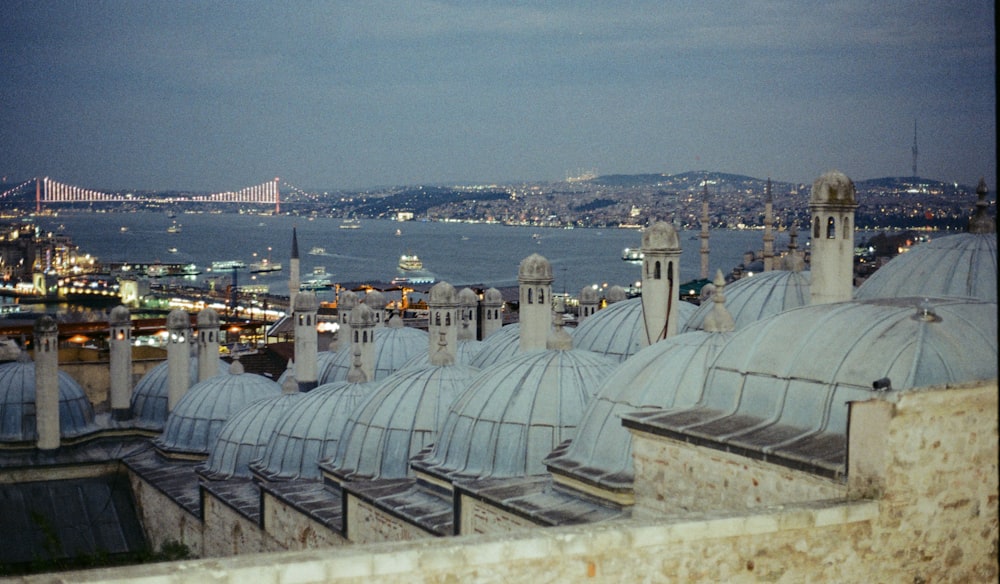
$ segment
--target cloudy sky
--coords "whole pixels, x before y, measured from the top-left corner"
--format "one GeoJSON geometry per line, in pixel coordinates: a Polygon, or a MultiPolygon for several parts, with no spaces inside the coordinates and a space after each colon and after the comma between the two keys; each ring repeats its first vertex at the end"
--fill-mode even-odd
{"type": "Polygon", "coordinates": [[[974,185],[981,175],[996,187],[996,78],[994,4],[985,0],[897,1],[610,1],[560,0],[529,2],[339,0],[335,2],[5,1],[0,21],[0,173],[13,182],[40,175],[88,188],[230,190],[278,177],[302,188],[355,188],[375,185],[559,180],[584,169],[606,174],[713,170],[806,183],[833,167],[856,179],[911,175],[914,120],[919,139],[919,176],[974,185]]]}

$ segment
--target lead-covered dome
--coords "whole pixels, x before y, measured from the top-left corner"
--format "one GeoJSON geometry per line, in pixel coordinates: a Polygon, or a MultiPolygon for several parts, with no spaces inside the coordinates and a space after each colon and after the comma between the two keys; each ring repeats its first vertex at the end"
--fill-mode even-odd
{"type": "Polygon", "coordinates": [[[451,478],[497,478],[536,475],[546,472],[542,460],[562,441],[572,438],[586,406],[597,387],[614,367],[614,361],[586,350],[549,350],[523,353],[481,372],[451,407],[439,437],[426,457],[415,462],[422,470],[451,478]]]}
{"type": "MultiPolygon", "coordinates": [[[[140,379],[133,391],[130,406],[135,426],[144,430],[160,431],[164,428],[168,415],[167,409],[169,388],[168,381],[168,362],[164,361],[154,367],[140,379]]],[[[194,385],[198,380],[198,358],[196,354],[192,354],[189,363],[189,386],[194,385]]],[[[230,364],[219,358],[217,370],[228,374],[230,364]]]]}
{"type": "MultiPolygon", "coordinates": [[[[382,380],[401,368],[412,358],[421,352],[426,353],[428,345],[427,332],[418,329],[404,326],[398,317],[393,317],[386,327],[373,328],[375,361],[373,381],[382,380]]],[[[347,375],[351,368],[353,357],[352,350],[341,350],[335,354],[329,365],[319,370],[319,383],[323,384],[347,380],[347,375]]],[[[352,320],[356,310],[360,317],[366,314],[373,318],[368,307],[360,304],[352,312],[352,320]]]]}
{"type": "MultiPolygon", "coordinates": [[[[0,364],[0,442],[24,442],[37,440],[36,389],[35,364],[23,350],[17,360],[0,364]]],[[[84,391],[78,383],[64,371],[58,371],[59,416],[60,436],[64,438],[70,438],[94,432],[99,428],[94,423],[94,413],[93,408],[84,391]]]]}
{"type": "Polygon", "coordinates": [[[200,471],[203,476],[213,480],[221,480],[233,478],[250,478],[249,464],[261,456],[274,431],[288,409],[305,395],[301,393],[286,393],[279,396],[257,400],[247,405],[232,415],[222,426],[217,439],[210,448],[209,457],[200,471]]]}
{"type": "Polygon", "coordinates": [[[217,375],[193,385],[178,402],[168,417],[163,433],[155,442],[156,446],[163,451],[180,455],[207,455],[211,446],[215,443],[221,429],[230,416],[254,401],[280,395],[281,387],[276,383],[262,376],[244,372],[241,364],[237,361],[230,365],[229,373],[217,375]]]}
{"type": "Polygon", "coordinates": [[[479,369],[483,369],[514,356],[520,353],[519,339],[520,323],[513,323],[502,327],[498,331],[487,337],[482,341],[477,352],[471,356],[468,364],[479,369]]]}
{"type": "MultiPolygon", "coordinates": [[[[603,309],[597,311],[578,326],[573,334],[573,344],[578,349],[592,351],[619,361],[623,361],[640,350],[645,344],[645,327],[641,297],[638,297],[614,303],[603,309]]],[[[677,301],[678,330],[682,329],[690,317],[695,313],[696,308],[692,303],[677,301]]]]}
{"type": "MultiPolygon", "coordinates": [[[[751,323],[794,308],[808,305],[810,301],[810,271],[766,271],[739,279],[725,287],[726,301],[726,308],[732,316],[737,330],[751,323]]],[[[712,311],[712,302],[704,302],[695,310],[681,330],[685,332],[696,330],[702,330],[705,317],[712,311]]]]}

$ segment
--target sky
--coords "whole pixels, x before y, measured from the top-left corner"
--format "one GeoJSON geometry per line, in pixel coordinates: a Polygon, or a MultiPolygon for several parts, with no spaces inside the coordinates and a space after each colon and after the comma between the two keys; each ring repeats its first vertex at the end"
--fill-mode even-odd
{"type": "Polygon", "coordinates": [[[79,1],[5,0],[0,18],[0,174],[12,183],[40,175],[85,188],[226,191],[276,178],[304,189],[353,189],[393,185],[552,181],[592,170],[600,174],[667,173],[708,170],[808,183],[827,170],[839,169],[855,180],[911,174],[915,123],[920,177],[974,185],[982,175],[996,189],[996,44],[992,0],[895,1],[848,0],[646,1],[539,0],[532,2],[384,0],[194,2],[183,0],[79,1]]]}

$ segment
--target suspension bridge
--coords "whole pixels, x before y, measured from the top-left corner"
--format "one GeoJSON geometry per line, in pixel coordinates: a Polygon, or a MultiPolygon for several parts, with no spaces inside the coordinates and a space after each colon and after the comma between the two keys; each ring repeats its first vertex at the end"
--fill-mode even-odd
{"type": "Polygon", "coordinates": [[[208,194],[172,194],[168,195],[152,193],[118,192],[105,192],[64,183],[47,177],[29,179],[14,187],[0,193],[0,201],[24,195],[34,189],[35,213],[40,213],[43,206],[47,207],[83,203],[209,203],[264,205],[273,205],[275,214],[279,214],[281,206],[280,179],[276,178],[238,190],[208,194]]]}

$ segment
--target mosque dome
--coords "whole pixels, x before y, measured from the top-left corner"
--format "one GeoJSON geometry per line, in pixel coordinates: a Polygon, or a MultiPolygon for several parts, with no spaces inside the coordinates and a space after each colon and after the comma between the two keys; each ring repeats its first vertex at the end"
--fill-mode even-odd
{"type": "Polygon", "coordinates": [[[513,323],[505,326],[483,340],[479,349],[471,358],[468,364],[479,369],[483,369],[514,356],[520,353],[519,343],[520,323],[513,323]]]}
{"type": "Polygon", "coordinates": [[[401,370],[379,383],[373,394],[351,413],[330,466],[351,480],[363,480],[402,478],[409,474],[409,459],[431,443],[441,429],[451,404],[479,372],[476,368],[456,364],[401,370]]]}
{"type": "MultiPolygon", "coordinates": [[[[0,364],[0,442],[13,442],[34,441],[38,439],[36,423],[36,389],[35,364],[23,350],[17,360],[0,364]]],[[[96,431],[93,408],[84,391],[76,381],[65,372],[58,370],[59,416],[60,435],[65,438],[75,437],[96,431]]]]}
{"type": "Polygon", "coordinates": [[[832,170],[822,175],[813,182],[810,198],[810,204],[857,205],[855,186],[850,178],[840,171],[832,170]]]}
{"type": "Polygon", "coordinates": [[[427,302],[430,305],[452,305],[458,302],[454,286],[447,282],[442,281],[435,284],[429,291],[427,302]]]}
{"type": "Polygon", "coordinates": [[[579,297],[580,304],[595,303],[599,302],[599,293],[596,287],[592,286],[585,286],[581,291],[579,297]]]}
{"type": "MultiPolygon", "coordinates": [[[[608,356],[618,361],[623,361],[640,350],[645,344],[645,326],[641,297],[638,297],[614,303],[596,312],[579,325],[573,334],[574,347],[608,356]]],[[[678,323],[679,331],[698,308],[691,303],[678,301],[677,307],[678,323]]]]}
{"type": "Polygon", "coordinates": [[[250,477],[249,464],[261,456],[277,425],[289,408],[306,395],[301,393],[286,393],[279,396],[257,400],[247,405],[232,415],[222,426],[217,439],[210,449],[209,456],[200,472],[203,476],[215,480],[250,477]]]}
{"type": "Polygon", "coordinates": [[[586,406],[599,384],[614,369],[614,361],[586,350],[549,350],[523,353],[484,370],[473,380],[452,406],[432,450],[422,459],[414,462],[428,472],[454,478],[497,478],[536,475],[545,472],[543,458],[563,441],[572,438],[586,406]]]}
{"type": "MultiPolygon", "coordinates": [[[[472,360],[479,354],[486,341],[466,340],[459,339],[456,346],[455,364],[462,365],[471,365],[472,360]]],[[[425,350],[425,353],[417,354],[410,358],[397,372],[409,369],[426,367],[431,365],[429,355],[425,350]]]]}
{"type": "Polygon", "coordinates": [[[236,360],[230,367],[229,373],[217,375],[193,385],[178,402],[168,417],[162,434],[154,441],[161,450],[183,454],[207,454],[217,438],[222,427],[231,415],[256,400],[278,396],[282,388],[276,383],[260,375],[245,373],[240,363],[236,360]]]}
{"type": "Polygon", "coordinates": [[[302,291],[295,295],[294,302],[293,311],[297,313],[314,312],[318,311],[319,303],[316,294],[312,292],[302,291]]]}
{"type": "MultiPolygon", "coordinates": [[[[427,332],[411,327],[404,327],[398,317],[393,317],[387,326],[374,329],[374,345],[375,363],[374,382],[383,379],[400,369],[412,358],[419,353],[427,353],[428,341],[427,332]]],[[[347,374],[351,367],[353,356],[351,350],[339,350],[326,367],[318,369],[320,384],[347,380],[347,374]]],[[[352,323],[356,317],[354,313],[359,312],[358,319],[366,311],[369,316],[363,318],[373,318],[370,308],[360,303],[351,313],[352,323]]]]}
{"type": "Polygon", "coordinates": [[[992,302],[997,302],[997,238],[995,233],[964,233],[937,238],[914,246],[907,252],[899,255],[871,275],[855,292],[855,299],[863,299],[905,296],[967,297],[992,302]]]}
{"type": "Polygon", "coordinates": [[[187,328],[190,327],[190,315],[186,312],[182,310],[171,310],[166,317],[166,325],[167,329],[187,328]]]}
{"type": "Polygon", "coordinates": [[[708,368],[719,351],[734,333],[696,331],[670,337],[638,351],[612,372],[601,384],[581,420],[576,436],[569,444],[556,450],[546,462],[551,471],[566,474],[614,488],[627,488],[632,481],[631,433],[621,425],[620,414],[642,410],[687,407],[696,403],[700,397],[708,368]]]}
{"type": "Polygon", "coordinates": [[[533,253],[521,261],[518,272],[518,281],[536,281],[541,280],[550,282],[554,279],[550,262],[538,253],[533,253]]]}
{"type": "Polygon", "coordinates": [[[648,251],[664,251],[679,250],[680,246],[678,234],[674,226],[667,222],[657,222],[643,231],[641,242],[641,248],[644,253],[648,251]]]}
{"type": "Polygon", "coordinates": [[[606,297],[609,304],[612,304],[624,301],[628,298],[627,292],[624,287],[617,285],[613,285],[608,290],[606,297]]]}
{"type": "Polygon", "coordinates": [[[503,303],[502,293],[498,289],[491,287],[484,292],[483,300],[483,304],[492,306],[504,304],[503,303]]]}
{"type": "Polygon", "coordinates": [[[457,299],[460,306],[477,306],[479,300],[476,294],[472,289],[465,287],[458,294],[457,299]]]}
{"type": "MultiPolygon", "coordinates": [[[[745,277],[725,286],[726,308],[732,316],[737,330],[751,323],[788,310],[810,304],[810,271],[766,271],[745,277]]],[[[712,310],[713,302],[703,302],[690,316],[681,330],[685,332],[702,329],[704,319],[712,310]]]]}
{"type": "Polygon", "coordinates": [[[207,308],[200,311],[197,316],[197,324],[198,328],[203,328],[212,327],[217,328],[220,324],[219,314],[213,309],[207,308]]]}
{"type": "MultiPolygon", "coordinates": [[[[169,388],[168,379],[168,363],[164,361],[154,367],[140,379],[133,390],[130,407],[136,427],[148,430],[159,431],[163,429],[168,417],[167,409],[169,388]]],[[[192,354],[189,365],[189,385],[194,385],[198,380],[198,357],[192,354]]],[[[218,371],[228,373],[230,364],[219,358],[218,371]]]]}
{"type": "Polygon", "coordinates": [[[271,437],[259,459],[251,462],[250,467],[252,471],[270,480],[318,479],[320,474],[318,465],[320,461],[332,456],[336,453],[339,440],[349,416],[355,409],[374,389],[374,383],[355,383],[340,381],[319,386],[307,393],[286,410],[276,425],[271,437]]]}

